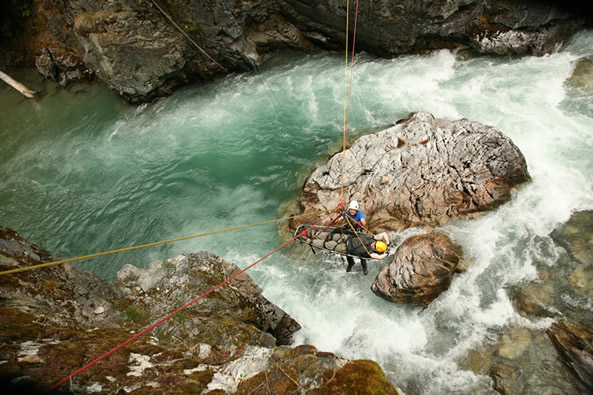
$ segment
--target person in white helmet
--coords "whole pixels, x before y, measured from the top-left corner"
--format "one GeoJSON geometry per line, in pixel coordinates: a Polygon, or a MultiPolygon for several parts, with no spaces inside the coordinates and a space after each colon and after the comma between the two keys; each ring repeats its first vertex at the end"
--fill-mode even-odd
{"type": "Polygon", "coordinates": [[[346,231],[352,231],[351,225],[357,232],[366,228],[367,223],[365,214],[361,211],[360,211],[358,202],[356,200],[352,200],[348,206],[348,210],[342,214],[342,218],[339,219],[347,221],[344,227],[346,231]]]}

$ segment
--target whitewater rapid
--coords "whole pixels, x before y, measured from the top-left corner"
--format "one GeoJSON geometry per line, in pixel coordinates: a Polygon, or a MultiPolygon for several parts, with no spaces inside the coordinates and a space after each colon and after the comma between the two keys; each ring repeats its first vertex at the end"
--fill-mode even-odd
{"type": "MultiPolygon", "coordinates": [[[[304,180],[312,170],[342,145],[344,92],[343,67],[341,56],[279,56],[259,71],[199,86],[188,87],[167,98],[139,107],[130,107],[100,85],[65,91],[30,74],[19,76],[24,83],[46,89],[46,96],[37,103],[27,102],[3,88],[0,92],[3,145],[0,218],[2,223],[61,258],[65,258],[272,220],[290,213],[304,180]]],[[[449,51],[385,60],[362,54],[355,57],[349,120],[349,138],[391,125],[409,113],[422,110],[449,120],[465,118],[495,126],[512,139],[525,156],[533,181],[514,191],[511,202],[476,220],[455,222],[440,229],[461,246],[471,265],[467,272],[456,276],[450,289],[425,309],[389,303],[372,294],[369,287],[383,264],[371,261],[369,276],[363,276],[358,265],[352,273],[345,273],[345,264],[337,257],[314,255],[305,246],[292,245],[249,270],[268,298],[291,314],[304,328],[296,334],[296,344],[309,343],[348,359],[376,359],[394,384],[411,393],[490,392],[490,378],[459,368],[459,362],[476,346],[493,341],[500,330],[513,325],[544,329],[550,321],[528,321],[514,312],[507,288],[537,278],[536,261],[554,267],[559,252],[548,235],[575,211],[593,208],[593,105],[590,97],[566,85],[578,59],[593,57],[593,32],[584,32],[555,54],[541,57],[480,57],[464,60],[449,51]]],[[[163,260],[182,253],[205,249],[245,268],[285,240],[275,223],[82,262],[80,266],[112,281],[124,263],[147,267],[151,260],[163,260]]],[[[397,243],[424,230],[411,229],[394,236],[397,243]]]]}

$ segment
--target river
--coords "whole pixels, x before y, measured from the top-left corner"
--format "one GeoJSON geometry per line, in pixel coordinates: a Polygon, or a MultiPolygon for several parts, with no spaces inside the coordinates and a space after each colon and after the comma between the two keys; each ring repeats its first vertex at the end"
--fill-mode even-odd
{"type": "MultiPolygon", "coordinates": [[[[307,175],[342,146],[344,103],[344,56],[282,54],[268,60],[258,72],[230,76],[215,82],[187,87],[149,105],[131,106],[100,84],[64,89],[41,79],[34,71],[13,72],[13,77],[44,94],[40,101],[27,101],[7,86],[0,86],[0,178],[0,224],[12,228],[62,259],[266,221],[285,216],[292,208],[307,175]]],[[[449,51],[385,60],[362,54],[355,56],[348,132],[351,139],[394,123],[411,112],[422,110],[449,120],[464,118],[495,126],[512,139],[525,156],[532,181],[514,192],[511,202],[476,220],[455,222],[440,229],[462,246],[472,264],[466,273],[456,276],[450,289],[425,309],[388,303],[374,295],[369,288],[382,266],[380,260],[369,263],[370,275],[362,276],[358,264],[352,273],[345,273],[345,264],[336,257],[314,255],[303,245],[290,245],[248,271],[264,291],[266,297],[287,311],[304,327],[296,336],[296,344],[309,343],[348,359],[376,359],[392,382],[408,393],[490,393],[490,379],[459,368],[458,363],[474,346],[492,341],[496,332],[510,325],[544,328],[550,321],[526,321],[513,311],[507,288],[537,278],[536,261],[553,267],[559,253],[548,235],[578,210],[593,208],[593,97],[566,84],[579,58],[593,58],[593,32],[581,33],[554,54],[541,57],[477,57],[464,59],[449,51]]],[[[244,268],[286,241],[274,223],[78,262],[81,267],[111,281],[124,263],[146,267],[154,260],[164,260],[182,253],[208,250],[244,268]]],[[[417,228],[396,237],[421,233],[417,228]]]]}

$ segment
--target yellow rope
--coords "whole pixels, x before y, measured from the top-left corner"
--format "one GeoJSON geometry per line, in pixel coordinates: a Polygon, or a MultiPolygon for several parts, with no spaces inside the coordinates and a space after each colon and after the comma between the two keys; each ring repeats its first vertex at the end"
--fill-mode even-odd
{"type": "Polygon", "coordinates": [[[350,219],[351,217],[345,215],[344,218],[357,237],[363,247],[369,256],[371,255],[366,246],[362,241],[359,235],[359,234],[354,227],[350,219]]]}
{"type": "Polygon", "coordinates": [[[344,113],[343,142],[343,151],[342,168],[342,172],[341,179],[342,177],[341,196],[341,202],[344,203],[344,177],[345,165],[346,151],[347,129],[347,118],[348,78],[348,58],[349,36],[349,0],[347,0],[346,20],[345,49],[345,73],[344,96],[344,113]]]}
{"type": "Polygon", "coordinates": [[[220,233],[271,223],[295,218],[306,215],[323,213],[325,211],[320,211],[315,213],[310,212],[292,216],[241,226],[215,231],[188,236],[141,245],[124,248],[103,252],[72,258],[45,263],[31,266],[8,270],[0,272],[0,275],[4,275],[21,272],[71,262],[97,257],[123,252],[169,243],[186,240],[199,237],[220,233]]]}

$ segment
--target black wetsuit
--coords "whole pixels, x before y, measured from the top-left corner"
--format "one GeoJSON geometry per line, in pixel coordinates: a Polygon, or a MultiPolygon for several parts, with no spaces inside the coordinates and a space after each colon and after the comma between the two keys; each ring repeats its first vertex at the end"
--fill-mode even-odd
{"type": "Polygon", "coordinates": [[[348,266],[347,271],[350,271],[355,262],[351,255],[359,256],[361,264],[365,273],[367,273],[367,267],[366,258],[370,258],[369,252],[370,253],[374,252],[373,251],[370,245],[376,241],[373,235],[360,234],[356,235],[356,234],[350,236],[347,241],[347,256],[348,266]]]}

